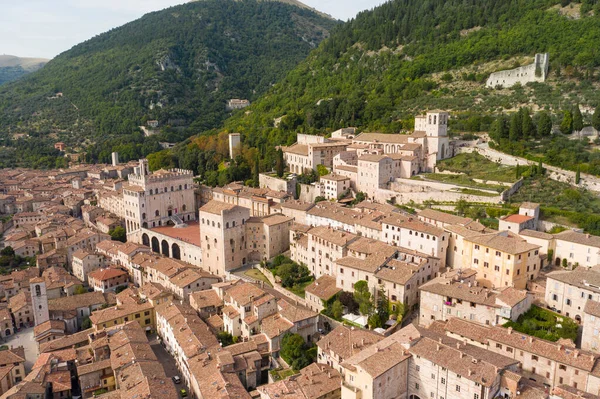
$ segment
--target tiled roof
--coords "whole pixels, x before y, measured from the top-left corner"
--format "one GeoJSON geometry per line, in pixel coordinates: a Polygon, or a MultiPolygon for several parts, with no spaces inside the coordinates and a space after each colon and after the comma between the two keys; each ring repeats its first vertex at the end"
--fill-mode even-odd
{"type": "Polygon", "coordinates": [[[529,243],[517,235],[509,232],[496,232],[498,233],[485,234],[466,238],[468,241],[500,251],[514,255],[520,254],[541,248],[540,246],[529,243]]]}
{"type": "Polygon", "coordinates": [[[368,330],[358,329],[347,327],[342,325],[336,328],[316,343],[320,349],[327,353],[332,352],[338,357],[343,360],[347,359],[373,344],[382,340],[383,336],[368,330]]]}
{"type": "Polygon", "coordinates": [[[567,230],[554,235],[555,239],[574,243],[582,245],[590,246],[600,248],[600,236],[596,236],[588,234],[583,233],[579,233],[572,230],[567,230]]]}
{"type": "Polygon", "coordinates": [[[323,275],[316,280],[305,288],[305,291],[311,294],[316,296],[322,300],[326,301],[330,299],[343,289],[336,287],[336,279],[328,275],[323,275]]]}

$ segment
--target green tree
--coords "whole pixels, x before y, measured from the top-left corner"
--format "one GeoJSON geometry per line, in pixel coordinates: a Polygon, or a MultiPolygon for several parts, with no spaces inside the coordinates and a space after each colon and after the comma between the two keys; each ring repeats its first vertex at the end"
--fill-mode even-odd
{"type": "Polygon", "coordinates": [[[357,204],[358,204],[366,199],[366,194],[363,192],[358,192],[355,197],[353,201],[351,203],[353,206],[357,204]]]}
{"type": "Polygon", "coordinates": [[[572,113],[568,110],[564,110],[563,113],[563,118],[560,125],[560,129],[563,134],[568,135],[572,133],[573,131],[573,117],[572,113]]]}
{"type": "Polygon", "coordinates": [[[550,115],[546,112],[540,112],[539,117],[537,125],[537,133],[538,137],[547,137],[551,135],[552,129],[552,121],[550,115]]]}
{"type": "Polygon", "coordinates": [[[567,268],[568,266],[568,262],[566,258],[563,258],[562,261],[562,266],[563,268],[567,268]]]}
{"type": "Polygon", "coordinates": [[[455,210],[459,215],[464,216],[466,213],[469,207],[469,203],[463,198],[461,198],[456,202],[455,209],[455,210]]]}
{"type": "Polygon", "coordinates": [[[573,130],[577,132],[581,131],[583,128],[583,118],[578,104],[574,107],[573,118],[573,130]]]}
{"type": "Polygon", "coordinates": [[[78,295],[83,294],[88,292],[88,290],[84,287],[81,285],[77,285],[74,290],[74,295],[78,295]]]}
{"type": "Polygon", "coordinates": [[[317,166],[317,171],[319,176],[324,176],[330,173],[328,169],[324,165],[320,164],[318,165],[317,166]]]}
{"type": "Polygon", "coordinates": [[[507,124],[506,118],[504,115],[500,115],[493,123],[490,130],[490,136],[494,141],[498,142],[502,139],[509,137],[509,130],[507,124]]]}
{"type": "Polygon", "coordinates": [[[380,287],[378,291],[377,300],[376,313],[379,317],[382,324],[386,322],[389,318],[389,311],[390,307],[389,300],[384,288],[380,287]]]}
{"type": "Polygon", "coordinates": [[[579,185],[581,177],[580,174],[581,173],[580,169],[580,165],[578,165],[575,177],[575,184],[578,185],[579,185]]]}
{"type": "Polygon", "coordinates": [[[259,185],[260,162],[260,159],[258,154],[257,154],[254,166],[253,177],[254,183],[254,187],[258,187],[259,185]]]}
{"type": "Polygon", "coordinates": [[[126,230],[121,226],[118,226],[114,228],[115,229],[109,231],[109,235],[110,235],[112,240],[115,241],[126,242],[127,240],[126,230]]]}
{"type": "Polygon", "coordinates": [[[225,331],[221,332],[219,332],[216,336],[218,341],[220,342],[222,347],[225,347],[233,344],[234,342],[233,336],[229,333],[225,331]]]}
{"type": "Polygon", "coordinates": [[[85,317],[82,322],[82,330],[86,330],[92,327],[92,323],[89,317],[85,317]]]}
{"type": "Polygon", "coordinates": [[[371,329],[378,328],[382,327],[383,323],[383,322],[379,314],[377,313],[375,313],[368,317],[368,324],[371,329]]]}
{"type": "Polygon", "coordinates": [[[522,119],[522,112],[518,111],[511,115],[509,131],[509,139],[512,141],[516,141],[520,140],[523,136],[522,131],[523,124],[522,119]]]}
{"type": "Polygon", "coordinates": [[[597,106],[595,110],[592,117],[592,126],[598,131],[600,131],[600,106],[597,106]]]}
{"type": "Polygon", "coordinates": [[[525,108],[522,108],[520,112],[521,112],[522,126],[522,135],[524,139],[527,139],[535,135],[536,131],[533,121],[529,113],[529,110],[525,108]]]}
{"type": "Polygon", "coordinates": [[[306,352],[306,346],[304,340],[301,335],[297,334],[286,333],[282,339],[280,354],[285,361],[295,369],[297,367],[302,368],[311,363],[310,362],[306,352]],[[307,360],[308,364],[305,364],[307,360]]]}
{"type": "Polygon", "coordinates": [[[343,313],[343,306],[340,300],[335,300],[332,305],[331,308],[331,313],[333,318],[340,321],[343,313]]]}
{"type": "Polygon", "coordinates": [[[367,281],[363,280],[358,280],[354,285],[354,298],[359,306],[359,312],[364,315],[369,315],[372,309],[371,296],[368,285],[367,281]]]}
{"type": "Polygon", "coordinates": [[[277,151],[276,168],[276,172],[278,177],[283,177],[285,165],[283,152],[281,148],[280,147],[277,151]]]}
{"type": "Polygon", "coordinates": [[[14,249],[10,246],[8,246],[0,250],[0,255],[13,257],[15,254],[14,249]]]}

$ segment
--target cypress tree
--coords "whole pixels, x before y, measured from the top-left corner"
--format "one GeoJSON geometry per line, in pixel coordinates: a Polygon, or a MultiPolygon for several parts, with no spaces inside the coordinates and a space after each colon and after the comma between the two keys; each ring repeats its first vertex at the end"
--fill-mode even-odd
{"type": "Polygon", "coordinates": [[[577,104],[574,109],[573,116],[573,130],[577,132],[581,131],[583,128],[583,118],[578,104],[577,104]]]}
{"type": "Polygon", "coordinates": [[[253,174],[254,186],[257,187],[259,186],[259,155],[257,154],[255,162],[253,174]]]}

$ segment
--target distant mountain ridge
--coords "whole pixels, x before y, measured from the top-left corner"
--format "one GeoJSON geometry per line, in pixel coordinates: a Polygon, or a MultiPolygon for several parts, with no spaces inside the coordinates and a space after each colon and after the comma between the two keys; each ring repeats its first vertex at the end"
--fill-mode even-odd
{"type": "Polygon", "coordinates": [[[43,67],[49,60],[44,58],[32,58],[9,55],[3,54],[5,55],[0,55],[0,85],[12,81],[16,80],[32,72],[34,72],[43,67]]]}
{"type": "Polygon", "coordinates": [[[60,139],[72,145],[121,134],[130,134],[148,120],[158,120],[161,127],[170,126],[178,129],[169,140],[177,140],[180,128],[188,127],[197,132],[219,127],[228,115],[225,106],[227,99],[238,98],[253,101],[299,63],[326,37],[337,22],[307,9],[278,2],[219,0],[205,0],[185,4],[150,13],[137,20],[92,38],[55,57],[41,70],[17,82],[0,87],[0,127],[7,133],[25,132],[32,136],[46,137],[50,133],[60,133],[60,139]]]}

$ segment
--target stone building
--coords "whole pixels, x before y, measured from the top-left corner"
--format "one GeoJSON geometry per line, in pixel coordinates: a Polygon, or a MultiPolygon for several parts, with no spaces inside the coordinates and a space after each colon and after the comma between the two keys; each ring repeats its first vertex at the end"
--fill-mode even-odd
{"type": "Polygon", "coordinates": [[[464,251],[462,264],[477,271],[477,280],[482,286],[499,288],[506,287],[513,287],[524,290],[528,281],[534,280],[538,275],[542,267],[538,245],[530,244],[516,234],[506,231],[473,235],[463,238],[464,251]]]}
{"type": "Polygon", "coordinates": [[[475,279],[476,271],[463,269],[460,273],[450,272],[422,285],[420,289],[419,325],[428,326],[438,319],[444,321],[454,317],[466,319],[487,325],[500,325],[509,320],[516,321],[520,315],[526,312],[530,309],[533,300],[532,296],[525,291],[509,287],[499,291],[488,289],[478,285],[475,279]]]}
{"type": "Polygon", "coordinates": [[[128,183],[123,188],[123,201],[127,232],[130,233],[140,229],[166,225],[181,225],[188,221],[196,221],[195,198],[193,180],[193,171],[178,169],[168,170],[160,170],[150,174],[147,160],[142,159],[133,174],[128,175],[128,183]]]}
{"type": "Polygon", "coordinates": [[[559,312],[580,322],[582,321],[583,313],[588,301],[596,301],[600,302],[600,265],[592,268],[582,267],[577,268],[571,271],[555,271],[547,274],[546,287],[544,298],[547,305],[559,312]]]}
{"type": "Polygon", "coordinates": [[[583,311],[583,326],[581,338],[581,349],[599,353],[600,351],[600,302],[593,300],[588,300],[583,311]]]}

